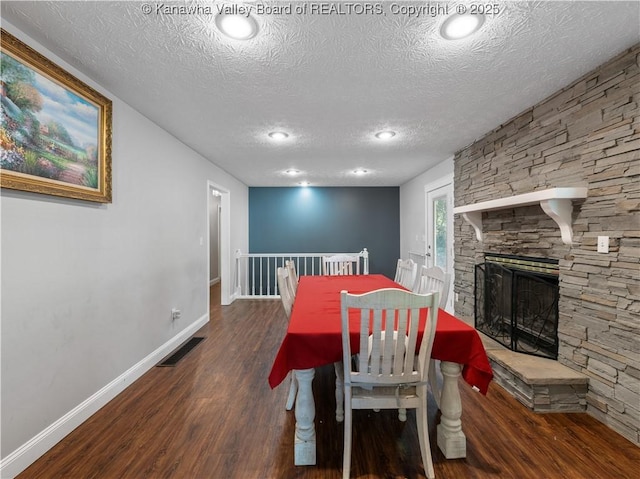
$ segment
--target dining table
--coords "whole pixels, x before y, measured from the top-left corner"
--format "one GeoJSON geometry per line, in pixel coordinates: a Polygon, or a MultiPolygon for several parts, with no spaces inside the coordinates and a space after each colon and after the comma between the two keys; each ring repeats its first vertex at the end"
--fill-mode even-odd
{"type": "MultiPolygon", "coordinates": [[[[276,356],[268,380],[271,388],[276,388],[293,370],[296,382],[294,460],[295,465],[316,465],[315,405],[312,388],[315,368],[335,363],[337,379],[340,383],[340,373],[338,365],[342,360],[342,345],[340,292],[344,290],[352,294],[360,294],[384,288],[407,289],[385,276],[379,274],[326,276],[300,276],[287,330],[276,356]]],[[[442,309],[439,309],[435,336],[431,355],[432,359],[439,360],[442,374],[442,387],[433,394],[439,394],[440,422],[437,426],[437,444],[447,459],[466,458],[466,437],[462,429],[462,407],[458,382],[460,375],[468,385],[480,393],[486,395],[493,373],[482,341],[476,329],[442,309]]],[[[342,411],[342,404],[337,404],[337,408],[342,411]]],[[[336,394],[336,403],[340,397],[336,394]]]]}

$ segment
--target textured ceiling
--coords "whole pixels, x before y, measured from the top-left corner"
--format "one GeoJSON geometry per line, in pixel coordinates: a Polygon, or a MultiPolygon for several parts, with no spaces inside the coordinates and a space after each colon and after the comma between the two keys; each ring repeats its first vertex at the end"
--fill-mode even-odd
{"type": "MultiPolygon", "coordinates": [[[[307,14],[255,15],[261,30],[255,38],[244,42],[230,40],[219,33],[212,22],[218,9],[233,2],[21,2],[1,1],[2,16],[221,168],[250,186],[290,186],[304,179],[318,186],[399,186],[640,40],[640,2],[594,1],[496,2],[502,12],[486,20],[480,32],[466,40],[446,41],[437,34],[445,15],[415,17],[394,11],[399,7],[430,5],[453,10],[455,2],[382,2],[382,15],[310,13],[312,6],[323,2],[261,2],[265,4],[297,7],[307,3],[307,14]],[[200,14],[169,14],[162,6],[193,5],[200,14]],[[399,132],[393,140],[383,144],[372,135],[383,128],[399,132]],[[274,143],[266,134],[277,129],[291,134],[286,142],[274,143]],[[303,172],[294,179],[283,174],[288,167],[303,172]],[[368,169],[368,175],[356,176],[351,172],[357,167],[368,169]],[[152,8],[146,15],[144,4],[152,8]]],[[[347,12],[347,5],[373,5],[355,2],[327,2],[335,12],[347,12]]]]}

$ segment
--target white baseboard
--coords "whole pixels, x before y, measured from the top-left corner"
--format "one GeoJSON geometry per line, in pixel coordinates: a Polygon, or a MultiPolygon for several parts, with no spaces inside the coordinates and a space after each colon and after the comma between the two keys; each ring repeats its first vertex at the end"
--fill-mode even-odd
{"type": "Polygon", "coordinates": [[[239,298],[239,290],[237,290],[230,295],[230,299],[229,304],[233,303],[233,302],[239,298]]]}
{"type": "Polygon", "coordinates": [[[179,333],[101,389],[7,456],[0,460],[0,479],[11,479],[18,475],[81,424],[159,362],[166,356],[184,342],[209,321],[208,312],[179,333]]]}

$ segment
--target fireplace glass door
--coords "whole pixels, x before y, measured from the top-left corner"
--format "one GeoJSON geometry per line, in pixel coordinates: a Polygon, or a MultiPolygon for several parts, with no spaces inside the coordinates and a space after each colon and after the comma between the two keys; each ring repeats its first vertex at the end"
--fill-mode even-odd
{"type": "Polygon", "coordinates": [[[539,260],[517,258],[519,263],[507,261],[491,261],[497,257],[493,256],[484,263],[476,265],[475,280],[475,314],[476,328],[480,331],[514,351],[556,359],[558,352],[558,276],[554,272],[558,269],[554,265],[541,267],[531,266],[530,261],[539,264],[539,260]]]}

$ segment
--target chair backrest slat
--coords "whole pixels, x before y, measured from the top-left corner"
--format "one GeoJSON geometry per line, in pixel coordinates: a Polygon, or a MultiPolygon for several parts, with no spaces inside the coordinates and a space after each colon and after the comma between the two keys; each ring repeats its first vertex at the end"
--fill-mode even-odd
{"type": "MultiPolygon", "coordinates": [[[[419,327],[419,321],[420,309],[411,309],[408,313],[411,317],[410,327],[408,332],[407,349],[405,359],[404,372],[412,372],[415,364],[414,359],[416,353],[416,349],[419,327]]],[[[437,309],[436,307],[429,308],[433,311],[437,309]]],[[[422,373],[421,369],[419,372],[422,373]]]]}
{"type": "MultiPolygon", "coordinates": [[[[371,311],[364,309],[355,313],[360,315],[359,322],[360,326],[359,343],[359,350],[365,353],[358,356],[359,360],[358,370],[363,371],[367,369],[370,359],[368,354],[366,353],[369,349],[369,339],[370,333],[369,320],[371,311]]],[[[375,342],[377,338],[373,337],[373,341],[375,342]]],[[[348,331],[347,334],[349,338],[348,331]]],[[[344,336],[344,329],[343,334],[344,336]]]]}
{"type": "Polygon", "coordinates": [[[407,341],[403,339],[408,337],[409,317],[404,312],[400,312],[397,324],[397,330],[394,336],[394,342],[395,350],[393,360],[394,361],[393,374],[400,374],[406,367],[406,363],[403,359],[407,356],[406,351],[407,341]],[[398,341],[398,338],[402,338],[403,340],[398,341]]]}
{"type": "Polygon", "coordinates": [[[394,357],[396,340],[394,335],[395,327],[394,323],[395,321],[395,311],[391,309],[387,309],[383,311],[385,315],[384,334],[384,338],[391,338],[391,340],[385,340],[381,348],[382,349],[381,366],[381,374],[386,375],[391,374],[392,368],[392,362],[394,357]]]}
{"type": "MultiPolygon", "coordinates": [[[[382,351],[382,343],[381,339],[382,335],[382,311],[379,309],[373,309],[373,340],[371,348],[366,355],[370,357],[370,364],[369,369],[372,374],[377,374],[380,370],[382,351]]],[[[362,335],[362,328],[361,333],[362,335]]]]}

